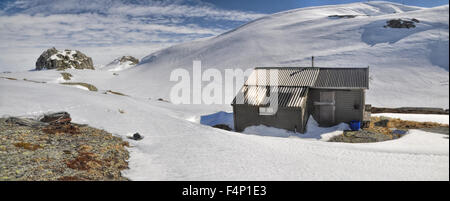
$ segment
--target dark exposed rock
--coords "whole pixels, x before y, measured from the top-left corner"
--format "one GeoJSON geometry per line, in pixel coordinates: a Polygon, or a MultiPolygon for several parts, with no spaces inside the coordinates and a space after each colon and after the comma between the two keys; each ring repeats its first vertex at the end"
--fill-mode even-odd
{"type": "Polygon", "coordinates": [[[52,113],[46,114],[39,120],[42,122],[44,122],[52,124],[59,123],[69,123],[71,120],[70,114],[66,112],[55,112],[57,113],[52,113]]]}
{"type": "Polygon", "coordinates": [[[61,70],[70,68],[79,69],[94,69],[93,64],[92,58],[87,56],[79,51],[77,50],[69,50],[59,51],[53,47],[43,52],[38,59],[36,63],[36,70],[49,69],[57,69],[61,70]]]}
{"type": "Polygon", "coordinates": [[[327,17],[335,19],[338,18],[354,18],[357,16],[355,15],[331,15],[327,17]]]}
{"type": "Polygon", "coordinates": [[[10,117],[6,119],[5,122],[12,125],[26,126],[35,128],[36,127],[43,127],[49,125],[46,123],[42,122],[29,118],[28,118],[10,117]]]}
{"type": "Polygon", "coordinates": [[[139,133],[134,133],[133,136],[129,136],[128,138],[130,139],[137,140],[142,140],[143,139],[143,135],[142,137],[139,133]]]}
{"type": "Polygon", "coordinates": [[[387,125],[389,121],[388,119],[382,119],[382,120],[375,122],[374,125],[380,127],[387,127],[387,125]]]}
{"type": "Polygon", "coordinates": [[[211,127],[222,129],[224,130],[231,131],[232,130],[228,125],[224,124],[218,124],[211,127]]]}
{"type": "Polygon", "coordinates": [[[393,134],[404,135],[408,133],[408,130],[403,130],[397,129],[392,131],[393,134]]]}
{"type": "Polygon", "coordinates": [[[166,102],[171,102],[162,98],[158,98],[157,101],[166,102]]]}
{"type": "Polygon", "coordinates": [[[410,28],[414,28],[417,26],[414,24],[420,22],[416,19],[409,20],[401,19],[391,19],[393,20],[389,20],[385,23],[388,23],[383,27],[388,28],[386,27],[395,28],[405,28],[409,29],[410,28]]]}

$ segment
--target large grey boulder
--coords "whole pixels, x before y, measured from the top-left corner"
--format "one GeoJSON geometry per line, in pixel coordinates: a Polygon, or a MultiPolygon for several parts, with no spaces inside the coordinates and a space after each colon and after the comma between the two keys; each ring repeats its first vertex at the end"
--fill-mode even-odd
{"type": "Polygon", "coordinates": [[[57,69],[61,70],[70,68],[77,69],[94,69],[93,64],[92,58],[87,56],[81,52],[77,50],[69,50],[59,51],[53,47],[43,52],[38,59],[36,63],[36,70],[49,69],[57,69]]]}

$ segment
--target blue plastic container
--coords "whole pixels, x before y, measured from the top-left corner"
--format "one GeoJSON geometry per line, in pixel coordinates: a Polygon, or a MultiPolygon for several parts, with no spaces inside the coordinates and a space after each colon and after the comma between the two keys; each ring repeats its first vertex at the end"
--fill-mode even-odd
{"type": "Polygon", "coordinates": [[[352,120],[354,121],[350,121],[350,125],[349,123],[351,130],[356,131],[360,130],[361,126],[361,122],[360,121],[352,120]]]}

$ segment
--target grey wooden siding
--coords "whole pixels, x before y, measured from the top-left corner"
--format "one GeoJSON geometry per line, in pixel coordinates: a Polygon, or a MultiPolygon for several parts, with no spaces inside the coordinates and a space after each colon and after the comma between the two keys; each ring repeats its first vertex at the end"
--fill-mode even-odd
{"type": "Polygon", "coordinates": [[[255,106],[245,105],[234,105],[233,110],[234,114],[235,128],[236,131],[243,131],[247,127],[251,126],[264,125],[272,127],[280,128],[292,131],[297,130],[297,132],[304,132],[304,123],[305,121],[302,115],[304,114],[304,110],[300,108],[279,108],[275,115],[259,115],[259,107],[255,106]]]}
{"type": "Polygon", "coordinates": [[[310,112],[316,121],[321,122],[319,112],[321,106],[315,105],[314,106],[314,102],[320,101],[320,91],[335,91],[335,123],[328,125],[321,125],[325,126],[329,126],[343,122],[348,122],[352,120],[358,120],[362,121],[363,117],[364,95],[364,90],[360,89],[356,90],[341,90],[319,89],[310,89],[308,96],[309,96],[308,101],[308,107],[310,110],[310,112]]]}

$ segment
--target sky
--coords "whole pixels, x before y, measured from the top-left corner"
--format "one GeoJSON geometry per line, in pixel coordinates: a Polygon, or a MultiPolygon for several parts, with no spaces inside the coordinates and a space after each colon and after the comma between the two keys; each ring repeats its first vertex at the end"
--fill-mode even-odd
{"type": "MultiPolygon", "coordinates": [[[[248,11],[258,12],[267,14],[298,8],[315,6],[330,5],[342,4],[358,2],[369,2],[371,1],[351,0],[312,0],[283,0],[281,1],[267,0],[210,0],[205,0],[205,2],[211,3],[220,8],[225,9],[248,11]]],[[[401,4],[417,6],[424,7],[433,7],[448,4],[448,0],[391,0],[389,1],[401,4]]]]}
{"type": "MultiPolygon", "coordinates": [[[[291,9],[306,7],[357,2],[350,0],[335,1],[323,0],[308,1],[304,0],[285,0],[281,1],[263,0],[102,0],[0,0],[0,72],[7,71],[20,71],[33,69],[36,60],[42,52],[49,48],[54,47],[58,49],[77,49],[92,57],[95,65],[100,66],[108,63],[118,57],[125,55],[129,55],[141,58],[151,53],[170,46],[186,42],[215,36],[246,23],[269,14],[291,9]]],[[[394,0],[394,2],[417,6],[431,7],[448,4],[448,1],[438,0],[428,1],[410,0],[394,0]]]]}

